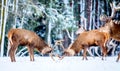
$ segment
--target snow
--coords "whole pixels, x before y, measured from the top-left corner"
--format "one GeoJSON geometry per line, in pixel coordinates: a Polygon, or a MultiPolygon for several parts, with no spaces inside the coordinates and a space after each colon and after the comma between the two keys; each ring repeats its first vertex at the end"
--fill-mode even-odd
{"type": "Polygon", "coordinates": [[[55,58],[55,61],[52,60],[51,57],[35,57],[35,61],[33,62],[31,62],[29,57],[16,57],[16,62],[10,62],[10,58],[8,57],[1,57],[0,60],[0,71],[120,71],[120,61],[118,62],[116,62],[116,60],[117,56],[113,57],[107,57],[106,60],[102,61],[100,57],[88,57],[88,60],[82,60],[82,57],[77,57],[73,56],[75,57],[66,57],[62,60],[58,60],[58,58],[57,57],[53,57],[55,58]]]}

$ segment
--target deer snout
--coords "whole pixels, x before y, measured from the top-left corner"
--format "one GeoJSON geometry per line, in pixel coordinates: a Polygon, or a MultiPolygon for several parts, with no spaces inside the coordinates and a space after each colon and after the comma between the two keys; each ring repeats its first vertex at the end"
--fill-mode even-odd
{"type": "Polygon", "coordinates": [[[53,49],[49,47],[47,47],[43,49],[41,53],[43,54],[47,54],[52,52],[53,49]]]}
{"type": "Polygon", "coordinates": [[[75,55],[75,51],[72,49],[68,49],[64,51],[63,54],[63,55],[68,56],[74,56],[75,55]]]}

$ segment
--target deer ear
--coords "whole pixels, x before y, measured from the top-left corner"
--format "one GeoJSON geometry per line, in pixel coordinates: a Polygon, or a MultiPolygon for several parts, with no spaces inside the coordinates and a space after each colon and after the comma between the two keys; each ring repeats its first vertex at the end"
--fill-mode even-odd
{"type": "Polygon", "coordinates": [[[104,22],[106,22],[108,18],[107,15],[103,14],[100,15],[100,20],[104,22]]]}

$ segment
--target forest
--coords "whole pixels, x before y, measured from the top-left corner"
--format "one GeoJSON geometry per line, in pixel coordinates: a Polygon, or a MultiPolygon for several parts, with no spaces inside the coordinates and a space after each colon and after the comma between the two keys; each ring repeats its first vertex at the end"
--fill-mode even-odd
{"type": "MultiPolygon", "coordinates": [[[[113,3],[117,6],[120,6],[120,0],[0,0],[0,55],[1,57],[8,56],[8,51],[10,47],[9,44],[10,44],[7,37],[8,31],[12,28],[17,28],[26,29],[34,32],[40,37],[47,43],[51,46],[53,47],[55,45],[56,45],[54,48],[56,53],[61,54],[62,49],[61,47],[67,48],[70,44],[74,42],[74,41],[77,37],[76,31],[80,28],[80,26],[84,27],[84,29],[88,31],[96,29],[98,29],[106,23],[100,20],[100,18],[101,15],[111,16],[112,12],[111,5],[109,4],[113,3]],[[60,44],[56,44],[58,40],[62,40],[60,44]]],[[[109,43],[111,47],[110,52],[111,50],[110,56],[114,56],[118,54],[120,50],[120,48],[119,41],[117,41],[113,39],[111,39],[111,43],[109,43]]],[[[26,47],[24,48],[21,46],[20,45],[16,53],[16,56],[27,56],[28,54],[27,48],[26,47]]],[[[96,47],[94,48],[93,46],[93,49],[89,50],[93,53],[87,55],[92,55],[97,56],[101,55],[100,53],[100,49],[96,47]]],[[[115,14],[115,15],[112,19],[118,20],[119,22],[120,18],[120,10],[118,10],[115,14]]],[[[34,51],[35,55],[38,56],[38,52],[34,51]]]]}

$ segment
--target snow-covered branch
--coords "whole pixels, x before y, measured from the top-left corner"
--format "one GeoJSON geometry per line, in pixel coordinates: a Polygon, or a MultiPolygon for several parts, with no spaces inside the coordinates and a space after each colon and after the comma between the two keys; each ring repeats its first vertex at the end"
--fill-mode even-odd
{"type": "Polygon", "coordinates": [[[27,48],[25,46],[24,48],[20,50],[20,51],[16,53],[16,56],[18,56],[23,53],[23,50],[24,52],[27,48]]]}
{"type": "Polygon", "coordinates": [[[71,36],[69,31],[67,30],[69,29],[65,29],[65,30],[67,33],[68,37],[72,40],[73,40],[73,37],[71,36]]]}

